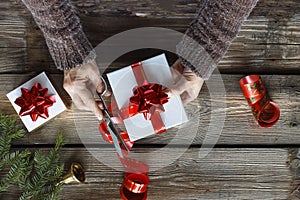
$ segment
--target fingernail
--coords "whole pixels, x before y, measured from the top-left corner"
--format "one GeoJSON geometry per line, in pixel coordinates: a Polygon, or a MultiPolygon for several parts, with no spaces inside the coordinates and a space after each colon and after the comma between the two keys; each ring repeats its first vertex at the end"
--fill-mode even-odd
{"type": "Polygon", "coordinates": [[[167,91],[166,93],[170,99],[171,96],[172,98],[172,92],[171,91],[167,91]]]}
{"type": "Polygon", "coordinates": [[[109,97],[110,95],[111,97],[111,92],[109,91],[108,90],[105,94],[105,96],[109,97]]]}

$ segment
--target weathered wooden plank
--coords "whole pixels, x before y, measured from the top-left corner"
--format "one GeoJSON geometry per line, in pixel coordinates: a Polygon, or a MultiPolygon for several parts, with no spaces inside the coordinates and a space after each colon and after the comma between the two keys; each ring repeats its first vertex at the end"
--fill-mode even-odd
{"type": "Polygon", "coordinates": [[[0,65],[1,73],[8,73],[19,72],[24,70],[26,66],[25,62],[26,58],[26,49],[24,48],[0,48],[0,65]]]}
{"type": "MultiPolygon", "coordinates": [[[[245,63],[253,68],[254,72],[259,73],[269,72],[270,74],[279,73],[283,66],[285,74],[299,73],[299,58],[300,34],[299,30],[300,22],[300,16],[297,14],[300,6],[298,1],[284,1],[267,0],[260,1],[248,21],[244,24],[238,37],[231,46],[229,51],[224,59],[219,66],[222,73],[236,73],[237,70],[241,71],[240,65],[245,63]]],[[[109,0],[100,2],[91,0],[86,2],[78,1],[73,1],[81,14],[81,19],[86,33],[91,42],[95,46],[107,38],[117,33],[133,28],[149,26],[170,28],[179,31],[184,32],[194,15],[190,14],[195,12],[197,3],[202,1],[192,0],[188,1],[174,0],[167,5],[161,1],[156,0],[138,1],[121,1],[117,0],[113,1],[109,0]],[[148,17],[138,17],[133,14],[141,12],[148,13],[148,17]]],[[[14,0],[0,2],[0,8],[2,15],[0,19],[0,38],[1,56],[0,61],[1,73],[10,73],[14,72],[19,73],[42,70],[50,71],[53,73],[58,73],[50,57],[43,37],[41,33],[29,13],[21,2],[14,0]],[[9,48],[18,48],[12,50],[9,48]]],[[[162,35],[162,39],[173,37],[170,35],[162,35]]],[[[250,70],[245,70],[240,73],[246,73],[250,70]]],[[[148,53],[144,53],[144,57],[148,57],[148,53]]],[[[124,61],[131,62],[129,58],[124,61]]]]}
{"type": "MultiPolygon", "coordinates": [[[[250,109],[245,101],[238,84],[238,80],[244,75],[222,75],[226,91],[226,108],[219,108],[213,111],[211,109],[211,103],[218,103],[220,98],[211,99],[209,91],[204,86],[200,95],[196,101],[187,107],[187,111],[190,118],[190,123],[183,127],[190,127],[191,131],[195,130],[197,134],[193,144],[202,144],[207,132],[211,117],[213,113],[222,114],[226,113],[225,125],[217,144],[238,144],[242,145],[251,144],[299,144],[300,142],[298,131],[298,127],[300,122],[300,110],[299,112],[300,103],[299,99],[300,91],[299,85],[300,77],[295,75],[268,75],[262,76],[270,95],[280,108],[281,112],[281,118],[277,125],[271,128],[262,128],[256,125],[250,109]]],[[[54,138],[56,132],[63,131],[68,135],[70,144],[86,143],[97,144],[100,142],[100,136],[97,129],[98,125],[98,121],[93,115],[88,112],[79,111],[79,112],[69,110],[58,116],[45,125],[41,128],[28,135],[26,139],[15,142],[19,144],[49,144],[54,138]],[[80,137],[76,134],[79,133],[80,137]]],[[[11,90],[27,80],[34,75],[0,75],[1,84],[0,93],[0,108],[1,112],[18,117],[5,96],[11,90]]],[[[138,144],[166,144],[177,134],[179,129],[175,128],[170,130],[168,134],[163,134],[139,141],[138,144]]],[[[62,81],[62,76],[56,75],[50,75],[51,78],[59,92],[68,104],[70,100],[61,87],[62,81]]],[[[211,87],[216,88],[221,87],[216,83],[212,83],[211,87]]],[[[215,121],[210,124],[219,127],[218,121],[215,121]]],[[[186,140],[182,140],[182,144],[186,143],[186,140]]]]}
{"type": "Polygon", "coordinates": [[[13,16],[14,17],[25,16],[29,16],[30,14],[26,9],[25,5],[21,2],[23,1],[13,0],[8,0],[6,1],[1,1],[0,3],[1,17],[5,17],[9,16],[9,17],[13,16]]]}
{"type": "MultiPolygon", "coordinates": [[[[103,16],[99,17],[81,16],[81,19],[85,32],[93,45],[95,46],[107,38],[113,35],[130,29],[144,27],[161,27],[168,28],[182,32],[185,31],[191,21],[190,19],[164,18],[159,19],[131,17],[107,17],[103,16]]],[[[249,43],[264,44],[268,43],[275,44],[277,43],[282,44],[300,44],[300,33],[298,28],[300,23],[300,17],[296,16],[288,22],[284,21],[271,21],[267,17],[263,16],[256,17],[251,15],[242,28],[237,41],[241,41],[244,43],[249,43]]],[[[29,42],[32,47],[39,47],[44,46],[43,36],[42,36],[41,32],[36,30],[37,28],[33,21],[30,20],[27,26],[28,36],[32,42],[29,42]]]]}
{"type": "MultiPolygon", "coordinates": [[[[247,73],[251,70],[253,72],[263,74],[299,74],[300,60],[299,49],[300,51],[300,45],[287,43],[285,44],[272,43],[260,44],[261,40],[255,43],[246,43],[244,39],[238,38],[231,46],[228,52],[218,66],[221,73],[247,73]],[[246,66],[250,68],[241,67],[243,66],[246,66]]],[[[28,39],[29,48],[17,48],[13,46],[2,48],[0,48],[0,54],[2,55],[0,58],[0,73],[21,73],[35,71],[47,71],[53,73],[60,73],[55,67],[42,37],[41,35],[33,39],[28,39]],[[35,47],[36,44],[42,44],[42,46],[35,47]]],[[[147,58],[157,54],[162,51],[156,50],[140,50],[126,54],[116,61],[112,66],[118,68],[133,63],[133,62],[147,58]]],[[[175,60],[176,56],[168,53],[169,60],[175,60]]],[[[165,37],[172,38],[172,35],[162,36],[161,40],[165,37]]],[[[11,45],[11,43],[4,40],[5,45],[11,45]]],[[[110,46],[111,49],[119,47],[117,46],[110,46]]],[[[94,35],[96,38],[97,32],[96,30],[94,35]]],[[[32,34],[33,38],[37,34],[32,34]]],[[[108,34],[103,32],[102,35],[108,34]]],[[[248,38],[253,36],[247,36],[248,38]]],[[[255,32],[254,28],[252,31],[255,32]]]]}
{"type": "MultiPolygon", "coordinates": [[[[104,16],[98,17],[92,16],[81,16],[81,20],[85,31],[92,43],[95,45],[107,38],[115,34],[129,29],[149,26],[170,28],[182,32],[187,28],[191,20],[189,19],[165,18],[158,19],[120,16],[122,17],[108,17],[104,16]]],[[[254,16],[250,15],[249,19],[244,24],[239,35],[240,40],[246,43],[256,43],[261,44],[266,43],[299,44],[299,30],[300,18],[297,14],[287,22],[283,20],[279,21],[275,21],[264,16],[254,16]]],[[[43,47],[45,44],[43,37],[37,26],[31,17],[5,17],[0,20],[0,35],[3,40],[1,40],[0,47],[26,47],[25,40],[25,31],[27,32],[27,36],[29,43],[33,43],[28,47],[43,47]]]]}
{"type": "MultiPolygon", "coordinates": [[[[228,52],[222,61],[218,64],[219,70],[223,73],[237,73],[235,72],[245,73],[250,70],[243,71],[245,70],[239,66],[249,66],[253,72],[259,73],[280,74],[281,71],[286,74],[299,73],[299,51],[300,45],[296,44],[258,44],[261,42],[253,43],[246,43],[238,38],[231,46],[228,52]]],[[[56,69],[45,45],[42,36],[34,41],[30,40],[29,45],[30,48],[17,48],[13,47],[5,48],[1,48],[1,54],[0,63],[1,73],[21,73],[35,71],[41,71],[45,70],[54,73],[60,73],[56,69]],[[34,47],[34,45],[38,43],[38,39],[44,44],[40,47],[34,47]]],[[[120,67],[133,62],[139,60],[149,57],[158,53],[159,51],[152,50],[154,51],[137,51],[133,53],[130,53],[118,60],[113,66],[120,67]]],[[[173,61],[176,57],[173,55],[169,54],[173,61]]],[[[109,48],[118,48],[117,46],[109,48]]],[[[106,35],[104,33],[99,35],[106,35]]],[[[168,36],[169,38],[173,36],[168,36]]]]}
{"type": "Polygon", "coordinates": [[[7,47],[26,47],[26,35],[25,37],[26,29],[26,21],[24,18],[20,17],[10,17],[8,18],[0,18],[0,28],[1,26],[0,33],[0,47],[4,48],[7,47]]]}
{"type": "MultiPolygon", "coordinates": [[[[143,16],[155,18],[175,18],[173,17],[182,18],[192,18],[199,4],[203,3],[203,0],[170,0],[167,2],[159,0],[136,0],[132,1],[128,0],[88,0],[84,1],[78,0],[72,0],[73,5],[77,8],[78,12],[85,15],[118,16],[143,16]],[[147,15],[140,15],[145,14],[147,15]]],[[[267,16],[274,19],[282,19],[283,16],[292,16],[299,13],[299,2],[296,0],[278,1],[280,0],[260,0],[253,12],[253,15],[258,16],[267,16]]],[[[28,16],[29,13],[21,2],[17,0],[9,0],[0,2],[1,16],[28,16]]]]}
{"type": "MultiPolygon", "coordinates": [[[[270,47],[266,46],[244,45],[249,47],[238,50],[235,42],[218,66],[220,73],[225,74],[257,73],[260,74],[300,74],[300,59],[298,51],[300,45],[288,45],[284,46],[280,45],[272,45],[272,49],[277,49],[269,51],[270,47]]],[[[60,70],[57,70],[48,52],[47,48],[41,49],[11,48],[0,48],[0,73],[25,73],[45,71],[54,74],[61,74],[60,70]]],[[[158,50],[148,50],[140,50],[126,54],[115,61],[111,66],[111,70],[114,70],[124,66],[130,65],[136,61],[142,60],[159,54],[163,52],[158,50]]],[[[178,58],[174,54],[168,53],[167,54],[170,65],[178,58]]],[[[98,65],[104,66],[103,62],[98,65]]]]}
{"type": "MultiPolygon", "coordinates": [[[[218,98],[211,100],[207,89],[205,86],[197,101],[187,107],[189,115],[196,124],[197,134],[193,144],[202,144],[204,140],[212,113],[222,114],[225,110],[227,114],[224,130],[217,144],[234,144],[241,145],[254,144],[299,144],[298,129],[300,117],[299,104],[299,78],[295,76],[282,75],[278,76],[262,76],[273,99],[279,106],[281,110],[281,120],[276,126],[270,129],[257,128],[246,102],[242,96],[237,82],[243,73],[276,74],[299,74],[300,19],[299,14],[300,8],[298,0],[281,1],[277,0],[264,0],[259,2],[248,21],[244,25],[238,37],[231,46],[229,51],[218,67],[222,73],[235,73],[239,75],[223,75],[227,94],[227,109],[211,110],[211,103],[218,102],[218,98]]],[[[202,161],[197,158],[198,150],[191,149],[172,165],[158,171],[150,173],[151,183],[149,193],[149,199],[194,199],[287,199],[290,192],[289,183],[291,179],[291,175],[285,165],[287,151],[279,149],[217,149],[202,161]]],[[[0,23],[0,73],[10,73],[0,75],[0,111],[18,117],[4,95],[31,77],[37,72],[45,70],[52,73],[61,73],[56,70],[50,57],[41,34],[25,7],[17,0],[0,1],[0,23]],[[35,73],[23,75],[33,71],[35,73]],[[22,73],[18,75],[11,73],[22,73]]],[[[74,5],[78,8],[85,31],[94,46],[105,39],[119,32],[133,28],[147,26],[154,26],[170,28],[183,32],[193,17],[199,0],[173,0],[167,3],[158,0],[132,1],[109,0],[99,1],[89,0],[85,1],[73,0],[74,5]]],[[[78,160],[86,164],[88,179],[86,184],[69,186],[63,191],[63,199],[99,199],[119,199],[119,187],[122,181],[123,173],[115,171],[99,163],[88,153],[81,149],[66,149],[63,153],[63,159],[69,161],[78,160]]],[[[93,144],[98,144],[99,136],[97,129],[98,122],[88,112],[73,112],[69,110],[57,117],[46,125],[14,143],[19,145],[36,144],[53,144],[56,132],[64,131],[69,139],[69,144],[79,144],[83,141],[93,144]],[[79,138],[77,131],[81,132],[79,138]]],[[[142,53],[130,54],[114,63],[110,70],[132,63],[135,59],[139,60],[157,54],[152,51],[147,51],[142,53]]],[[[168,133],[139,141],[140,147],[144,144],[165,144],[171,141],[178,129],[173,129],[168,133]]],[[[61,87],[62,81],[62,75],[51,75],[51,78],[67,103],[71,102],[61,87]]],[[[17,192],[13,189],[8,193],[0,195],[0,199],[17,199],[17,192]]],[[[182,137],[183,143],[187,141],[182,137]]],[[[215,122],[214,126],[220,125],[215,122]]],[[[107,150],[101,149],[102,153],[107,150]]],[[[171,60],[176,58],[171,56],[171,60]]]]}
{"type": "MultiPolygon", "coordinates": [[[[177,160],[168,166],[149,173],[150,182],[148,196],[148,200],[161,199],[172,199],[176,200],[197,199],[288,199],[291,190],[290,185],[293,176],[286,165],[287,155],[287,151],[282,149],[215,149],[206,157],[202,159],[198,158],[198,148],[188,150],[177,160]]],[[[106,199],[120,199],[119,194],[119,188],[122,182],[124,173],[112,169],[106,166],[97,160],[89,153],[85,149],[64,149],[62,153],[62,159],[68,167],[72,161],[80,161],[86,169],[86,183],[81,185],[67,185],[62,192],[62,199],[89,199],[93,200],[106,199]]],[[[11,200],[17,199],[18,193],[13,188],[7,192],[0,195],[1,199],[11,200]]],[[[102,149],[98,149],[101,155],[110,150],[102,149]]]]}

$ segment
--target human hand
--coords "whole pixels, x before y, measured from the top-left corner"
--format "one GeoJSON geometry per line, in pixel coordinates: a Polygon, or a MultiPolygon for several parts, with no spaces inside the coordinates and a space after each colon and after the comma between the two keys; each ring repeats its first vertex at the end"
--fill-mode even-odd
{"type": "MultiPolygon", "coordinates": [[[[101,101],[96,101],[94,97],[95,92],[101,93],[104,91],[105,87],[102,81],[100,73],[96,63],[95,62],[91,62],[78,67],[73,68],[69,70],[64,70],[64,80],[63,87],[68,93],[71,97],[75,105],[78,109],[92,111],[99,120],[102,120],[103,116],[102,109],[103,109],[103,105],[101,101]]],[[[109,96],[111,92],[106,92],[105,96],[109,96]]]]}
{"type": "Polygon", "coordinates": [[[198,97],[200,91],[203,85],[204,81],[201,77],[197,76],[194,72],[189,69],[184,68],[179,59],[172,65],[171,70],[175,82],[174,86],[172,86],[169,88],[172,94],[176,95],[180,95],[184,105],[188,104],[189,103],[198,97]]]}

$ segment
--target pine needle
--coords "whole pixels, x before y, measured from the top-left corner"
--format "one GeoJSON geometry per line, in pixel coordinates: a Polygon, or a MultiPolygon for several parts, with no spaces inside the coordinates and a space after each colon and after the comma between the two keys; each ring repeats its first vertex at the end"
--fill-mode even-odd
{"type": "Polygon", "coordinates": [[[64,165],[59,163],[61,149],[65,142],[64,135],[58,132],[56,140],[55,147],[49,150],[49,152],[43,152],[39,149],[33,153],[28,150],[18,151],[11,151],[11,144],[12,140],[24,137],[25,130],[16,124],[16,120],[6,115],[0,115],[0,171],[4,170],[8,171],[5,177],[0,180],[0,192],[6,191],[13,185],[17,185],[21,193],[19,200],[59,200],[59,194],[63,187],[63,185],[58,183],[62,176],[64,165]]]}

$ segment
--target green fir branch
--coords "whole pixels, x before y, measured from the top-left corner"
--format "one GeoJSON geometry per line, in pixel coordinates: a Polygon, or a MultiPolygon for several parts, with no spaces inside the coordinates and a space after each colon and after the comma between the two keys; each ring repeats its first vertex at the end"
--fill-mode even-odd
{"type": "Polygon", "coordinates": [[[1,179],[0,184],[0,192],[7,191],[9,187],[17,182],[24,172],[24,164],[26,163],[26,159],[30,154],[29,150],[21,151],[10,152],[11,146],[11,141],[14,139],[24,137],[24,130],[17,125],[16,120],[8,116],[4,115],[0,115],[0,171],[6,168],[9,168],[8,172],[5,177],[1,179]]]}
{"type": "Polygon", "coordinates": [[[35,151],[33,166],[32,170],[31,177],[28,181],[24,186],[22,191],[23,193],[19,200],[26,199],[30,199],[34,200],[45,199],[46,196],[53,197],[58,196],[61,186],[53,186],[59,181],[61,177],[63,172],[64,166],[58,164],[60,156],[59,155],[62,147],[65,141],[63,136],[60,132],[57,136],[55,148],[51,149],[46,155],[39,150],[35,151]],[[57,188],[55,190],[52,188],[57,188]]]}
{"type": "Polygon", "coordinates": [[[14,163],[11,165],[9,170],[5,178],[1,179],[0,184],[0,192],[7,191],[8,189],[11,185],[16,183],[24,173],[27,169],[26,168],[26,163],[24,159],[25,158],[19,158],[21,159],[16,159],[14,163]]]}
{"type": "Polygon", "coordinates": [[[63,184],[57,184],[61,178],[64,169],[64,165],[59,163],[61,148],[66,143],[62,133],[57,134],[55,147],[49,150],[49,152],[43,152],[39,149],[33,153],[27,150],[19,151],[11,151],[11,144],[12,140],[24,137],[25,132],[21,127],[17,125],[16,120],[5,115],[0,115],[0,171],[4,170],[8,171],[0,181],[0,192],[7,191],[11,185],[18,185],[19,189],[21,192],[20,200],[59,200],[59,194],[63,187],[63,184]]]}

